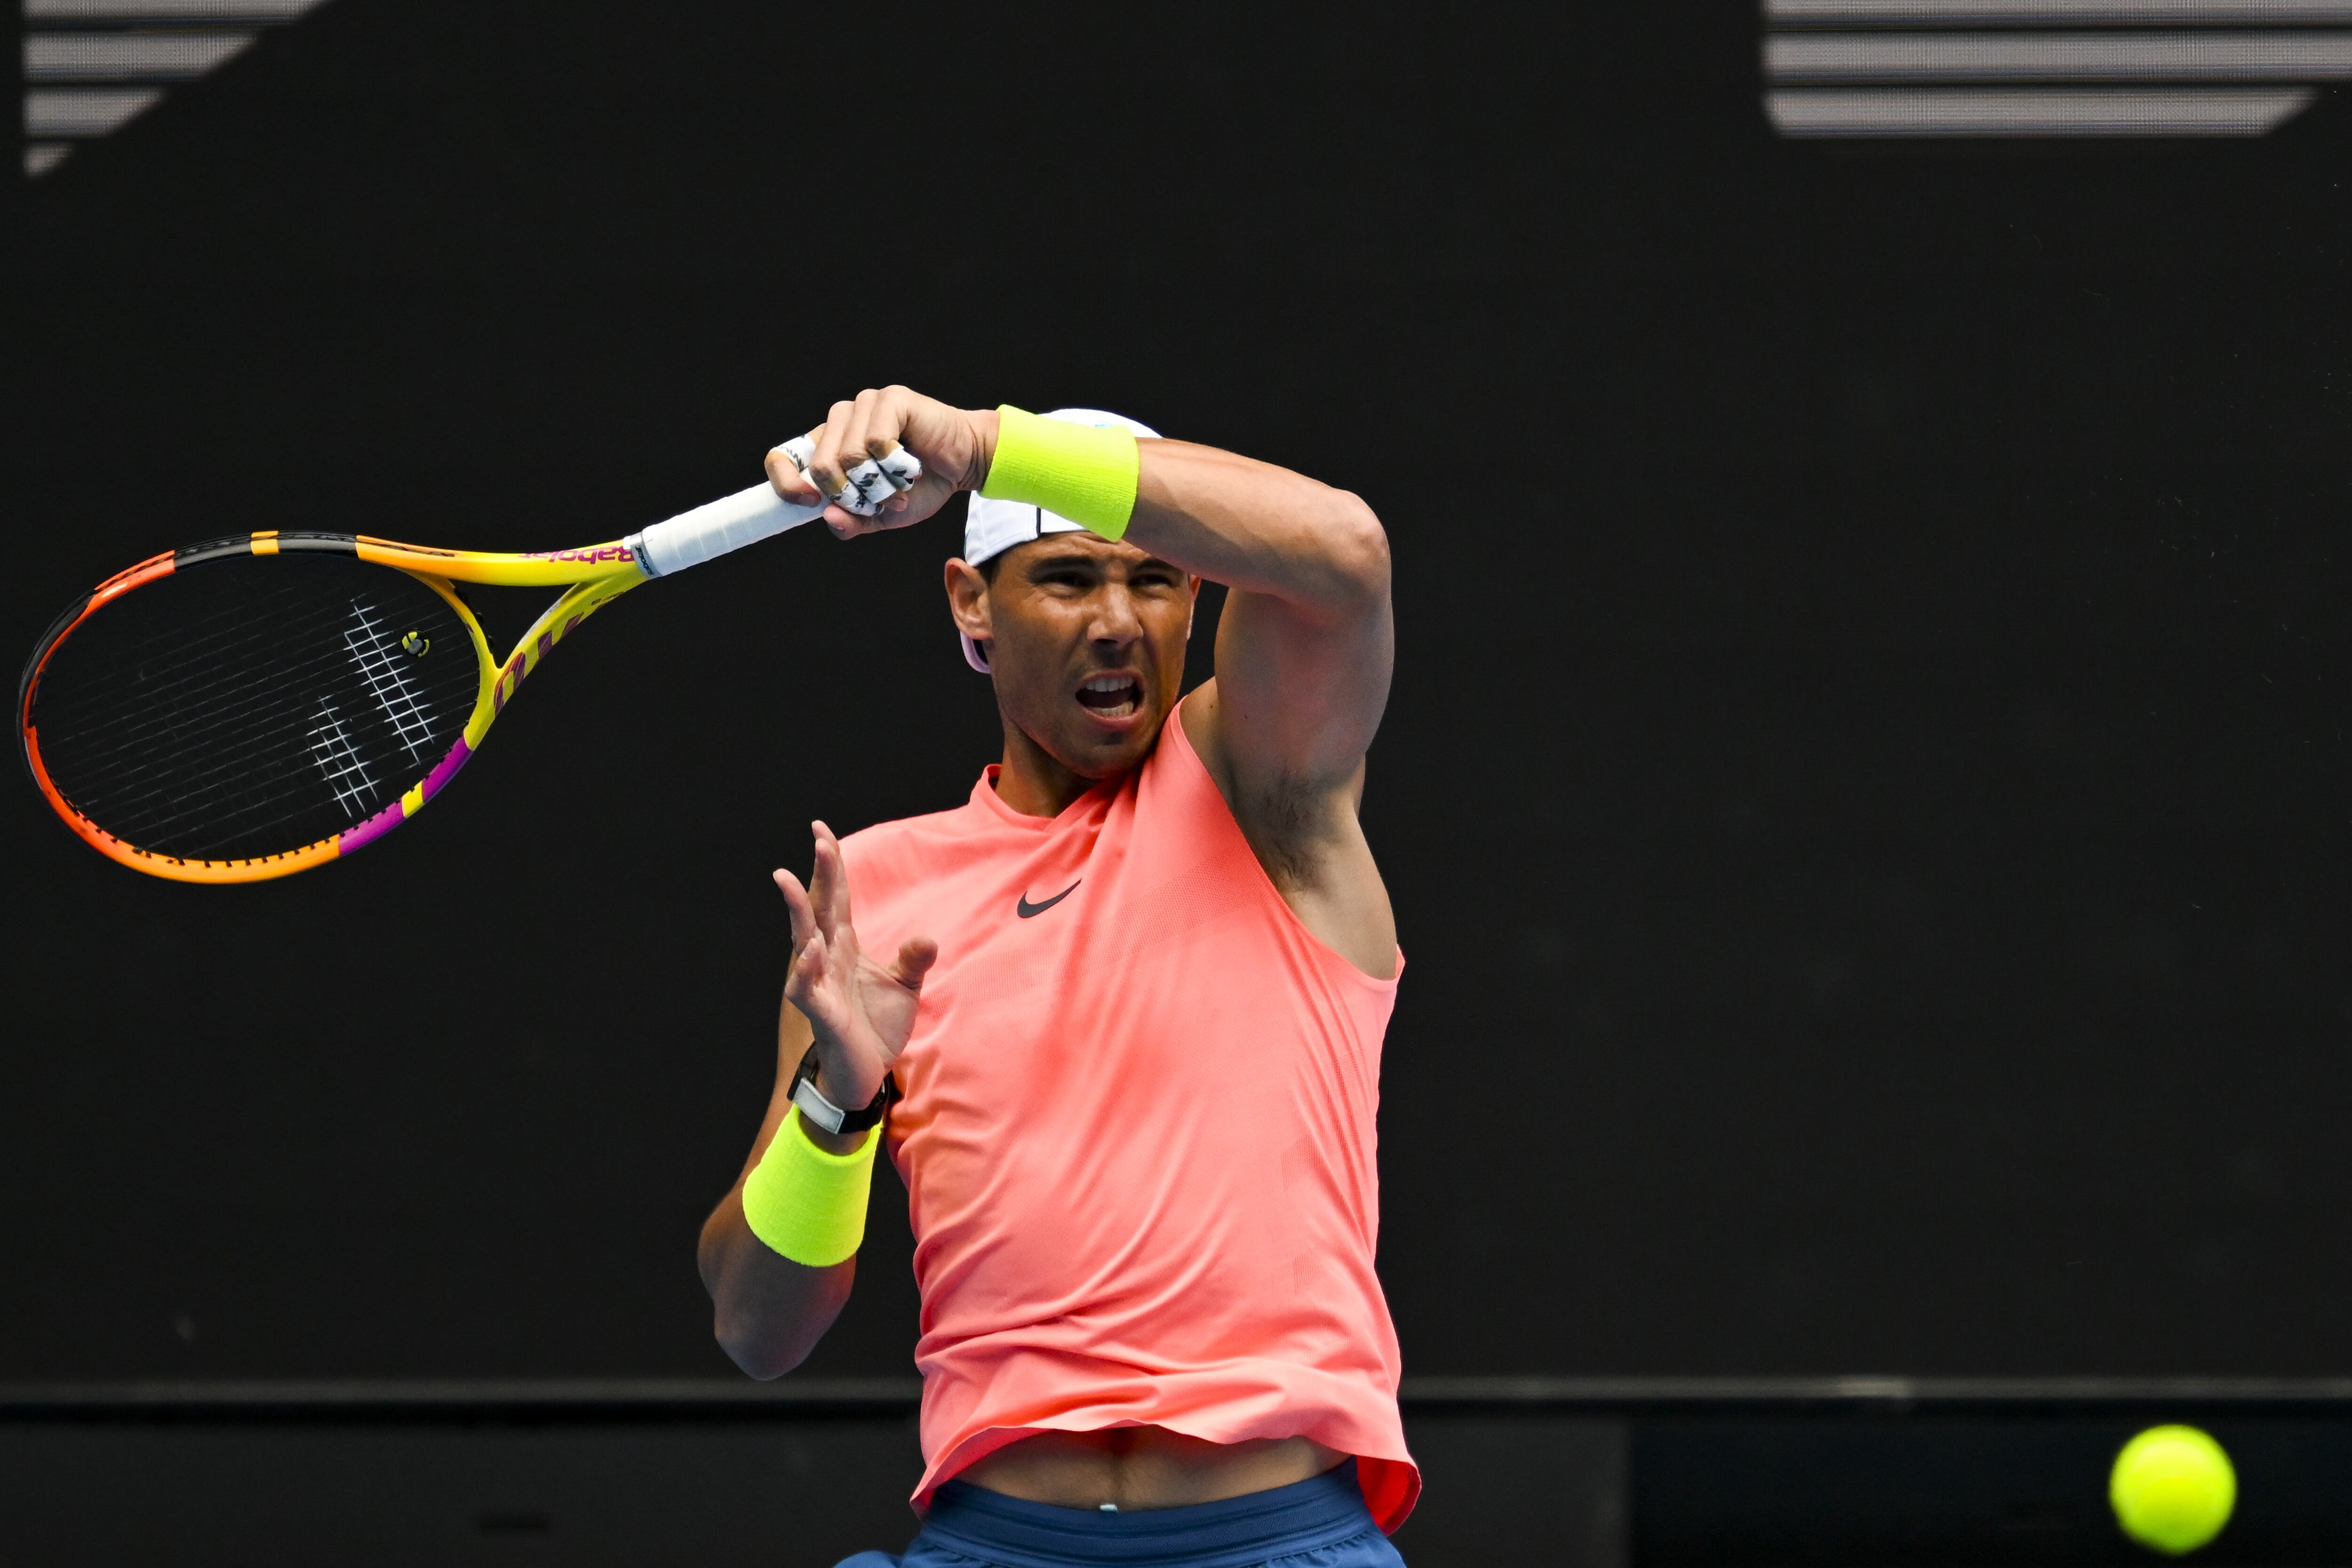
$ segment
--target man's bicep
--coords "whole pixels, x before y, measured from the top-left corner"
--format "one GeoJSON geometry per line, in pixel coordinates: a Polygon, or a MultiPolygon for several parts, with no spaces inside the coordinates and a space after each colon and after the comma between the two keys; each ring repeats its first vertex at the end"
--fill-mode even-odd
{"type": "Polygon", "coordinates": [[[1354,777],[1370,748],[1387,700],[1393,662],[1394,620],[1385,591],[1343,620],[1310,619],[1282,599],[1236,591],[1229,595],[1219,623],[1216,649],[1216,744],[1237,778],[1291,780],[1310,787],[1342,784],[1354,777]]]}

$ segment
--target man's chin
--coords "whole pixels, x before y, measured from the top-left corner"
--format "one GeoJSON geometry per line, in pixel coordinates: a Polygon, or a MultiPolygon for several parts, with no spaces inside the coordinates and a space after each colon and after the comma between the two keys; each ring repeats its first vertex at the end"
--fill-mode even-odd
{"type": "Polygon", "coordinates": [[[1141,711],[1115,729],[1102,721],[1088,720],[1055,736],[1055,743],[1045,748],[1062,766],[1079,777],[1099,782],[1130,771],[1149,756],[1159,731],[1158,717],[1141,711]]]}

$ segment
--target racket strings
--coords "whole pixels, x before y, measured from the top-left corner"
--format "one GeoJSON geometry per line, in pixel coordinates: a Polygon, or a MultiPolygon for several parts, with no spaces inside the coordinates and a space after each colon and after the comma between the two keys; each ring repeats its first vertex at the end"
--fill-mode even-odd
{"type": "MultiPolygon", "coordinates": [[[[251,851],[241,839],[300,816],[314,819],[313,838],[362,819],[386,805],[429,763],[432,703],[411,682],[388,679],[368,631],[373,605],[355,599],[338,649],[327,636],[343,617],[313,613],[237,639],[216,639],[203,660],[180,666],[178,678],[155,680],[142,700],[117,703],[118,730],[92,734],[81,756],[88,782],[77,805],[120,837],[191,858],[232,858],[251,851]],[[406,768],[372,769],[358,729],[325,694],[313,704],[288,701],[297,691],[322,692],[342,683],[344,659],[355,668],[412,761],[406,768]],[[317,788],[322,783],[341,810],[341,822],[315,822],[317,788]],[[296,753],[284,732],[288,717],[306,717],[303,754],[296,753]],[[266,656],[289,634],[308,655],[273,660],[266,656]]],[[[280,832],[275,848],[294,847],[280,832]]]]}
{"type": "MultiPolygon", "coordinates": [[[[278,666],[236,668],[262,647],[251,637],[215,644],[204,662],[179,666],[178,677],[157,679],[129,701],[118,695],[111,723],[44,741],[45,749],[75,758],[69,799],[95,821],[141,847],[164,847],[187,858],[215,858],[241,830],[265,824],[304,801],[310,780],[260,741],[283,717],[289,688],[314,686],[333,666],[327,652],[278,666]]],[[[345,790],[338,798],[354,820],[381,805],[380,791],[362,795],[345,790]]]]}
{"type": "MultiPolygon", "coordinates": [[[[43,722],[44,752],[80,744],[92,775],[113,781],[102,795],[103,808],[117,817],[145,812],[151,831],[173,827],[190,813],[213,809],[217,790],[241,791],[249,805],[262,809],[299,790],[260,791],[261,781],[237,773],[251,759],[237,748],[184,745],[184,736],[243,735],[280,709],[289,685],[315,686],[346,657],[324,633],[344,616],[330,606],[301,605],[277,628],[257,628],[249,622],[216,627],[164,664],[156,656],[169,647],[169,636],[152,638],[131,653],[135,661],[92,686],[88,710],[99,723],[54,731],[43,722]],[[277,665],[249,658],[271,641],[291,637],[312,649],[305,656],[277,665]],[[184,799],[188,810],[174,811],[173,798],[184,799]]],[[[45,680],[43,717],[55,708],[45,680]]]]}
{"type": "Polygon", "coordinates": [[[255,613],[280,613],[286,637],[317,644],[310,671],[288,670],[287,675],[320,674],[339,657],[302,622],[338,620],[341,609],[295,602],[289,605],[262,605],[214,612],[186,632],[164,631],[115,652],[109,667],[88,668],[87,643],[75,644],[74,701],[48,701],[61,679],[54,674],[44,679],[44,744],[89,738],[93,743],[142,752],[153,745],[159,730],[233,723],[248,715],[257,694],[274,694],[278,687],[272,671],[254,671],[261,679],[223,676],[241,665],[240,649],[255,643],[255,613]]]}
{"type": "MultiPolygon", "coordinates": [[[[208,654],[224,637],[248,637],[257,608],[290,616],[306,609],[315,612],[317,605],[303,606],[298,599],[285,606],[269,603],[219,605],[201,611],[184,610],[185,622],[154,629],[133,641],[111,626],[115,663],[111,667],[86,668],[79,675],[83,689],[98,700],[110,700],[145,683],[157,655],[163,652],[192,663],[208,654]]],[[[288,593],[268,595],[271,600],[288,599],[288,593]]]]}
{"type": "Polygon", "coordinates": [[[236,558],[205,563],[136,590],[96,613],[55,649],[39,683],[32,716],[44,764],[66,801],[103,829],[139,847],[187,858],[236,859],[284,852],[332,835],[385,808],[447,753],[472,711],[482,673],[467,626],[438,595],[405,574],[344,559],[314,557],[236,558]]]}

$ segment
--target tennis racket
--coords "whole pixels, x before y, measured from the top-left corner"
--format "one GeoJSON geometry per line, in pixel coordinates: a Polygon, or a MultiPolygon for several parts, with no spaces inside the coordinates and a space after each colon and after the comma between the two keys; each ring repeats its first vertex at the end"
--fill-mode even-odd
{"type": "MultiPolygon", "coordinates": [[[[143,873],[183,881],[231,884],[281,877],[352,855],[412,817],[464,768],[522,681],[583,619],[624,593],[815,519],[823,509],[788,503],[762,483],[604,545],[519,554],[441,550],[349,534],[266,531],[203,542],[153,556],[109,579],[60,615],[34,650],[19,686],[22,749],[36,784],[68,826],[102,854],[143,873]],[[562,589],[501,661],[454,583],[562,589]]],[[[835,504],[867,516],[920,476],[920,463],[905,449],[854,467],[835,504]]],[[[803,437],[781,447],[805,469],[814,447],[803,437]]]]}

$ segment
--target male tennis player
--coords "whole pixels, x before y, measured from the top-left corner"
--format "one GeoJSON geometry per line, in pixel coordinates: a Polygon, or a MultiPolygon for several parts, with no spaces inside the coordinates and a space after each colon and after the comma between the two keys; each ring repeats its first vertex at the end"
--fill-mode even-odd
{"type": "Polygon", "coordinates": [[[843,493],[845,468],[906,445],[925,476],[875,519],[826,511],[840,537],[919,521],[958,490],[973,490],[963,555],[946,564],[948,604],[971,662],[992,674],[1004,751],[958,809],[873,826],[839,841],[819,822],[810,884],[777,870],[795,944],[780,1025],[778,1084],[744,1173],[703,1228],[699,1258],[722,1346],[752,1376],[772,1377],[801,1363],[847,1300],[877,1145],[886,1143],[908,1189],[920,1295],[924,1529],[900,1562],[919,1568],[956,1557],[1014,1568],[1144,1561],[1234,1567],[1317,1552],[1319,1568],[1395,1568],[1388,1541],[1419,1490],[1394,1402],[1401,1357],[1374,1268],[1378,1057],[1402,964],[1390,903],[1357,818],[1365,760],[1391,681],[1392,631],[1385,534],[1359,498],[1278,467],[1152,434],[1109,414],[961,410],[895,386],[834,405],[806,470],[771,456],[777,491],[803,504],[843,493]],[[1212,680],[1178,701],[1194,598],[1203,577],[1229,585],[1212,680]]]}

